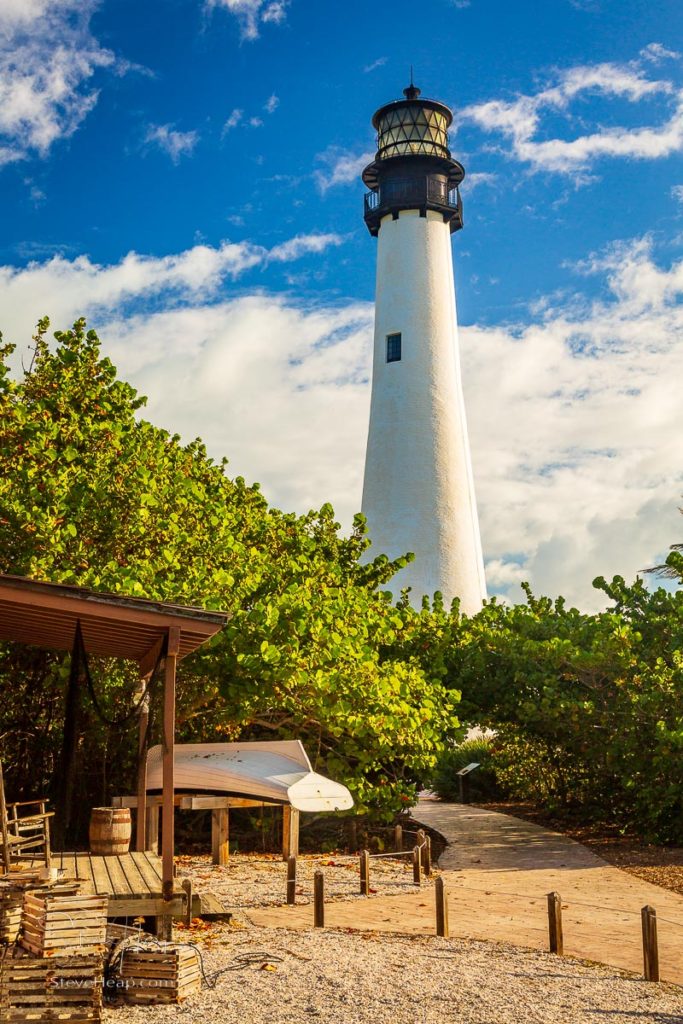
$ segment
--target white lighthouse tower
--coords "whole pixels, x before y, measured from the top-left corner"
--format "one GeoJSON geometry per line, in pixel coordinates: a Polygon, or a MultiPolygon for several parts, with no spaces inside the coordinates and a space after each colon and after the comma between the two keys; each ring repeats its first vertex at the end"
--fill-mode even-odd
{"type": "Polygon", "coordinates": [[[371,406],[362,503],[372,544],[371,553],[396,557],[412,551],[416,558],[393,578],[393,590],[411,586],[411,602],[419,605],[422,597],[440,590],[447,602],[458,596],[463,611],[471,615],[480,609],[486,593],[481,545],[462,391],[450,235],[462,226],[462,206],[458,187],[464,176],[463,165],[452,159],[448,146],[448,128],[453,118],[450,109],[440,102],[420,98],[420,90],[411,84],[403,98],[381,107],[372,118],[379,142],[375,159],[363,172],[363,180],[370,190],[365,199],[365,221],[372,235],[378,238],[374,351],[371,406]]]}

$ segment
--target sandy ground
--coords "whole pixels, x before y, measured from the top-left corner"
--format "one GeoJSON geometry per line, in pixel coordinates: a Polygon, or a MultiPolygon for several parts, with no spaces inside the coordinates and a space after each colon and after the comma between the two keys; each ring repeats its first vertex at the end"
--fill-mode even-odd
{"type": "MultiPolygon", "coordinates": [[[[212,864],[209,856],[182,856],[176,858],[178,878],[192,876],[194,889],[198,893],[205,891],[214,894],[226,907],[239,909],[280,906],[286,904],[286,865],[279,854],[239,854],[231,855],[229,866],[221,867],[212,864]]],[[[367,900],[359,891],[359,857],[340,854],[304,855],[297,858],[296,902],[300,907],[312,904],[314,872],[321,869],[325,877],[325,902],[367,900]]],[[[390,894],[394,895],[407,894],[414,891],[412,860],[407,857],[399,858],[380,857],[371,859],[371,895],[390,894]]]]}
{"type": "Polygon", "coordinates": [[[297,1024],[308,1019],[327,1024],[488,1024],[653,1024],[683,1023],[683,990],[646,983],[610,969],[501,944],[483,942],[328,931],[295,932],[250,927],[241,930],[218,924],[196,936],[209,983],[181,1006],[124,1007],[104,1010],[105,1024],[152,1024],[183,1019],[203,1024],[297,1024]]]}
{"type": "MultiPolygon", "coordinates": [[[[439,863],[447,887],[451,935],[460,938],[509,942],[540,950],[548,950],[547,893],[557,890],[562,898],[565,953],[639,974],[643,970],[640,909],[648,903],[657,910],[661,977],[683,985],[683,897],[616,868],[577,842],[526,821],[483,809],[422,800],[414,816],[451,839],[439,863]]],[[[328,907],[326,922],[329,926],[423,935],[433,934],[435,913],[433,894],[424,890],[401,895],[392,893],[352,906],[339,902],[328,907]]],[[[304,906],[248,910],[250,922],[269,927],[311,928],[311,908],[304,906]]]]}

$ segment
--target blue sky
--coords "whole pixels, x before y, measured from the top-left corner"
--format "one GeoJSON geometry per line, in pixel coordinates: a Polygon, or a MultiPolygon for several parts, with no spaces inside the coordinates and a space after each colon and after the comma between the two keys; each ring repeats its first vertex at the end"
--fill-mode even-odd
{"type": "Polygon", "coordinates": [[[363,224],[360,169],[373,152],[372,112],[407,85],[410,64],[424,93],[446,101],[456,113],[450,148],[465,165],[465,230],[454,237],[454,251],[466,397],[490,591],[516,597],[522,578],[540,590],[593,608],[592,576],[620,572],[628,577],[659,558],[680,534],[678,508],[682,487],[681,377],[683,194],[683,12],[679,0],[562,0],[510,4],[495,0],[436,0],[338,4],[288,0],[0,0],[0,330],[22,346],[38,316],[51,315],[55,328],[86,312],[123,374],[149,395],[149,417],[189,438],[198,434],[279,505],[301,511],[331,499],[345,525],[359,507],[367,413],[375,247],[363,224]]]}

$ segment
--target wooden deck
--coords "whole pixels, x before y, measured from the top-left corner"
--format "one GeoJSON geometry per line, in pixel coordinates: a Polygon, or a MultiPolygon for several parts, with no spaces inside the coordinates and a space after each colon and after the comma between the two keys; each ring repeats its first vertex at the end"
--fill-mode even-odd
{"type": "Polygon", "coordinates": [[[107,917],[157,916],[164,915],[182,916],[186,911],[187,895],[178,881],[174,882],[174,892],[172,901],[166,902],[162,899],[161,857],[151,852],[135,852],[119,855],[101,856],[83,852],[52,852],[52,866],[63,869],[67,878],[82,879],[84,892],[109,896],[107,917]]]}

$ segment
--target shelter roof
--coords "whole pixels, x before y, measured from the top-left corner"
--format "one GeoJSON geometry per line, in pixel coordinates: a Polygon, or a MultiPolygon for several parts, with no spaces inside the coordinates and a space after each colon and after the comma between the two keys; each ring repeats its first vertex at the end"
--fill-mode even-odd
{"type": "Polygon", "coordinates": [[[179,636],[178,658],[190,654],[221,629],[228,620],[228,613],[93,591],[82,587],[56,584],[20,577],[0,574],[0,640],[14,641],[54,650],[72,650],[76,625],[80,621],[85,648],[89,654],[129,659],[142,663],[152,658],[172,628],[177,628],[179,636]]]}

